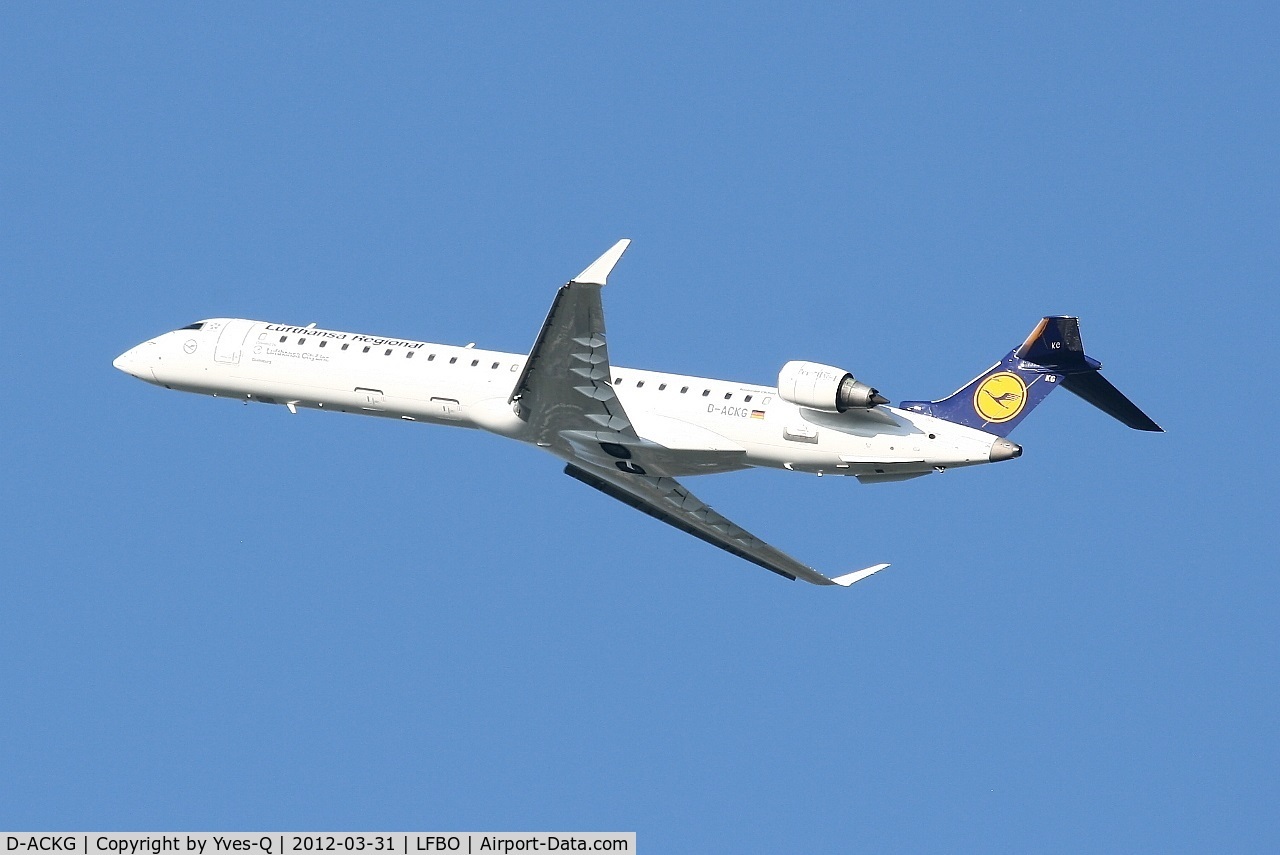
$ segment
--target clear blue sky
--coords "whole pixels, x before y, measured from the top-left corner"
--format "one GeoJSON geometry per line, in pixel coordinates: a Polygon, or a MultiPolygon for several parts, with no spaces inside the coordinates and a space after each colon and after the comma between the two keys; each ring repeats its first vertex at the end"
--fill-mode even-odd
{"type": "Polygon", "coordinates": [[[1278,835],[1276,393],[1272,379],[1280,254],[1280,20],[1273,4],[1209,6],[983,4],[958,6],[495,4],[9,4],[0,13],[0,326],[5,344],[0,602],[0,827],[87,829],[637,829],[644,852],[1276,851],[1278,835]],[[254,406],[163,391],[112,370],[112,357],[152,335],[205,317],[237,316],[527,351],[556,288],[621,236],[636,240],[604,294],[616,363],[769,383],[787,359],[843,365],[896,400],[945,395],[1002,355],[1045,313],[1079,314],[1087,349],[1168,434],[1137,434],[1061,392],[1013,434],[1027,451],[1017,462],[883,486],[763,471],[699,480],[691,486],[739,523],[832,574],[884,559],[895,566],[847,592],[784,582],[565,479],[553,458],[479,433],[254,406]]]}

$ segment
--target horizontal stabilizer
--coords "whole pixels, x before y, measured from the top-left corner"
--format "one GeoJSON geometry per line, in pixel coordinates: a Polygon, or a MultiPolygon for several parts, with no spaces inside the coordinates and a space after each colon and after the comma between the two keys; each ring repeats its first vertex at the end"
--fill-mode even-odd
{"type": "Polygon", "coordinates": [[[1019,359],[1063,371],[1084,370],[1097,367],[1096,363],[1090,364],[1084,352],[1077,318],[1068,316],[1049,316],[1043,318],[1023,343],[1013,352],[1019,359]]]}
{"type": "Polygon", "coordinates": [[[1081,398],[1131,428],[1144,431],[1163,432],[1162,428],[1143,412],[1112,384],[1096,371],[1090,371],[1085,373],[1065,375],[1060,384],[1081,398]]]}

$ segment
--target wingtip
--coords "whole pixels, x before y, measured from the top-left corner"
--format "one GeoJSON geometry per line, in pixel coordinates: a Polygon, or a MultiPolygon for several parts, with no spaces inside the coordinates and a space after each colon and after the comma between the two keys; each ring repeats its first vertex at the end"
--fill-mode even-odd
{"type": "Polygon", "coordinates": [[[571,281],[578,284],[593,284],[602,286],[606,284],[608,276],[630,244],[630,239],[621,239],[571,281]]]}
{"type": "Polygon", "coordinates": [[[890,566],[888,563],[881,563],[864,569],[830,579],[834,584],[847,587],[880,571],[890,566]]]}

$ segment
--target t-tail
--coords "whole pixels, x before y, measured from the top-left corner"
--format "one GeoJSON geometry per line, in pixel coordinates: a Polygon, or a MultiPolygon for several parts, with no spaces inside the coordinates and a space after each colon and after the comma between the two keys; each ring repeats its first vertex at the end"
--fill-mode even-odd
{"type": "Polygon", "coordinates": [[[1005,437],[1055,388],[1062,386],[1131,428],[1148,431],[1163,431],[1160,427],[1099,373],[1102,364],[1083,353],[1078,318],[1063,316],[1044,317],[1025,341],[990,369],[947,398],[932,402],[919,401],[903,402],[899,408],[929,415],[1005,437]]]}

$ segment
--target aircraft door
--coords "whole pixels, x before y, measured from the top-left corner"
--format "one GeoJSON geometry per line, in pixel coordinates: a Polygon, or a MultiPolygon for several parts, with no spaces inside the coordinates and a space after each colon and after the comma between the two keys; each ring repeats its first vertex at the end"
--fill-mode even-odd
{"type": "Polygon", "coordinates": [[[237,319],[228,321],[224,326],[215,345],[214,354],[215,362],[227,364],[238,364],[243,346],[253,324],[251,321],[237,319]]]}

